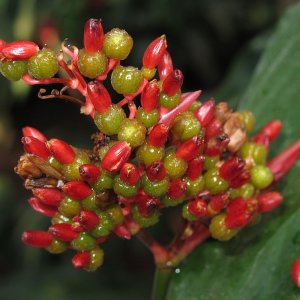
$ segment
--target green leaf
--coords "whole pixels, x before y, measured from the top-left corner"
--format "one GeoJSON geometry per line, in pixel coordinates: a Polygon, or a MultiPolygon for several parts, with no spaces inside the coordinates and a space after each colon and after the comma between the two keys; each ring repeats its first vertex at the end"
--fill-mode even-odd
{"type": "MultiPolygon", "coordinates": [[[[168,295],[168,299],[227,300],[248,300],[252,299],[267,300],[271,299],[282,300],[300,299],[300,291],[294,285],[290,277],[290,266],[294,259],[300,256],[300,186],[299,182],[300,168],[299,161],[276,189],[281,191],[285,198],[284,204],[273,212],[265,215],[261,223],[251,228],[244,230],[232,241],[224,244],[214,241],[210,241],[201,246],[181,265],[180,272],[174,275],[168,295]]],[[[300,137],[299,122],[300,114],[300,6],[299,4],[290,8],[284,15],[277,29],[268,44],[241,104],[240,109],[252,110],[257,118],[257,129],[268,121],[276,118],[282,120],[284,125],[283,132],[278,140],[272,147],[272,153],[277,153],[283,148],[300,137]]]]}

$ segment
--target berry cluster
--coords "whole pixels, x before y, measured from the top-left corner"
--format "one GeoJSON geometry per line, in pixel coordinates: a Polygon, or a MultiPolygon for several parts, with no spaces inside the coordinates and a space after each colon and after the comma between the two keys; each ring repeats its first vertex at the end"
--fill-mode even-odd
{"type": "Polygon", "coordinates": [[[222,241],[230,240],[244,227],[259,221],[260,215],[277,207],[284,198],[271,188],[291,167],[300,154],[300,140],[271,160],[267,160],[269,145],[280,132],[281,122],[276,120],[269,122],[253,139],[248,136],[254,127],[255,119],[251,112],[234,112],[223,102],[218,104],[212,99],[202,103],[198,102],[201,91],[182,93],[183,75],[179,69],[174,69],[170,54],[166,51],[167,45],[165,36],[159,37],[149,44],[143,55],[142,69],[121,65],[120,61],[126,59],[133,46],[133,38],[124,30],[115,28],[105,34],[99,20],[89,19],[84,27],[84,47],[79,50],[74,46],[66,46],[62,42],[60,54],[46,47],[40,49],[35,43],[28,41],[18,41],[10,43],[0,40],[1,74],[12,81],[22,79],[29,84],[43,84],[60,83],[65,87],[46,96],[44,90],[40,90],[40,98],[60,98],[72,101],[81,106],[81,112],[92,117],[99,131],[93,135],[93,150],[78,149],[59,139],[54,138],[49,140],[39,131],[31,127],[24,127],[22,142],[26,153],[20,158],[16,171],[25,181],[25,187],[34,193],[28,202],[33,209],[51,218],[51,225],[47,231],[31,230],[25,231],[21,239],[28,244],[44,248],[52,253],[60,253],[70,248],[77,251],[72,261],[75,267],[93,271],[102,264],[104,251],[98,246],[113,234],[128,239],[142,230],[157,223],[163,209],[170,206],[180,206],[185,224],[179,243],[173,243],[168,255],[175,258],[178,253],[187,253],[209,236],[222,241]],[[109,75],[112,88],[124,97],[115,104],[103,83],[109,75]],[[84,96],[85,101],[63,94],[67,88],[76,89],[84,96]],[[63,77],[54,77],[59,70],[65,72],[63,77]],[[129,114],[124,110],[128,105],[129,114]],[[137,99],[141,105],[137,109],[137,99]]]}

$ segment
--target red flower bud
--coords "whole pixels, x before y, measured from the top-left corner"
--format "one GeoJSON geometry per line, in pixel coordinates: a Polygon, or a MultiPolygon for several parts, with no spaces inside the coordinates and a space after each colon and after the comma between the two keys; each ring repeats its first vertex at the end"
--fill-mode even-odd
{"type": "Polygon", "coordinates": [[[271,170],[274,175],[274,181],[279,181],[290,169],[295,163],[296,161],[300,156],[300,140],[297,140],[294,144],[290,145],[286,148],[269,162],[268,161],[268,166],[271,170]]]}
{"type": "Polygon", "coordinates": [[[28,154],[33,154],[42,158],[45,160],[48,160],[50,153],[46,146],[46,144],[35,138],[30,136],[24,136],[26,137],[22,137],[21,142],[23,143],[25,152],[30,153],[28,154]]]}
{"type": "Polygon", "coordinates": [[[221,193],[223,194],[215,195],[211,196],[209,204],[210,208],[217,212],[221,211],[223,209],[227,206],[229,199],[229,194],[227,193],[221,193]]]}
{"type": "Polygon", "coordinates": [[[281,130],[282,126],[282,122],[278,120],[272,120],[263,127],[257,135],[253,139],[255,143],[261,144],[267,147],[268,147],[271,142],[278,136],[281,130]]]}
{"type": "Polygon", "coordinates": [[[54,188],[35,188],[33,189],[32,190],[33,194],[37,197],[45,204],[51,206],[58,206],[64,197],[64,195],[58,189],[54,188]]]}
{"type": "Polygon", "coordinates": [[[214,115],[215,109],[215,101],[213,98],[209,100],[200,105],[200,106],[194,113],[195,115],[202,127],[206,127],[210,122],[212,119],[214,115]]]}
{"type": "Polygon", "coordinates": [[[74,161],[75,157],[75,153],[71,146],[65,142],[59,139],[50,139],[48,143],[48,147],[50,151],[56,160],[57,159],[60,163],[65,164],[70,164],[74,161]]]}
{"type": "Polygon", "coordinates": [[[172,180],[169,185],[168,194],[171,198],[175,199],[178,198],[184,194],[187,188],[187,183],[183,180],[179,178],[172,180]]]}
{"type": "Polygon", "coordinates": [[[80,269],[88,267],[91,261],[91,256],[90,252],[84,251],[83,252],[79,252],[73,256],[72,261],[72,265],[73,263],[74,267],[80,269]]]}
{"type": "Polygon", "coordinates": [[[23,233],[21,238],[22,240],[22,242],[26,244],[31,246],[45,248],[50,246],[53,240],[53,236],[48,232],[37,230],[29,230],[24,232],[23,233]]]}
{"type": "Polygon", "coordinates": [[[231,179],[230,186],[233,188],[239,188],[243,185],[249,182],[251,177],[249,171],[247,170],[243,170],[239,175],[232,180],[231,179]]]}
{"type": "Polygon", "coordinates": [[[139,211],[142,216],[147,217],[151,216],[154,212],[154,211],[158,209],[160,205],[160,200],[157,198],[155,198],[145,194],[146,195],[139,195],[138,200],[138,207],[139,211]]]}
{"type": "Polygon", "coordinates": [[[117,227],[113,229],[113,231],[118,237],[129,240],[130,238],[131,240],[131,234],[130,232],[125,225],[121,225],[117,226],[117,227]]]}
{"type": "Polygon", "coordinates": [[[169,96],[173,96],[181,87],[182,86],[184,77],[182,72],[178,69],[177,69],[173,71],[164,79],[162,87],[162,92],[168,95],[169,96]]]}
{"type": "Polygon", "coordinates": [[[84,230],[92,230],[98,225],[100,221],[99,216],[95,213],[91,211],[81,211],[79,215],[74,217],[73,220],[74,222],[78,222],[82,226],[84,230]]]}
{"type": "MultiPolygon", "coordinates": [[[[2,50],[7,44],[4,40],[0,39],[0,52],[3,51],[2,50]]],[[[0,57],[1,57],[1,53],[0,53],[0,57]]]]}
{"type": "Polygon", "coordinates": [[[149,180],[152,181],[160,181],[164,179],[166,175],[166,170],[162,162],[160,161],[153,161],[146,169],[146,174],[149,180]]]}
{"type": "Polygon", "coordinates": [[[205,135],[206,139],[214,138],[215,137],[221,133],[222,124],[221,123],[217,118],[213,118],[209,123],[206,128],[205,135]]]}
{"type": "Polygon", "coordinates": [[[46,216],[51,217],[51,218],[55,216],[57,212],[57,210],[55,207],[48,205],[44,204],[39,198],[35,197],[31,197],[28,201],[31,207],[36,211],[46,216]]]}
{"type": "Polygon", "coordinates": [[[148,83],[143,90],[141,96],[141,105],[144,109],[146,112],[150,112],[154,110],[157,107],[159,99],[159,93],[160,93],[158,85],[156,81],[157,80],[155,80],[148,83]]]}
{"type": "Polygon", "coordinates": [[[112,173],[119,171],[129,158],[131,153],[131,148],[128,143],[124,141],[122,141],[115,143],[107,152],[101,162],[101,166],[106,170],[112,173]]]}
{"type": "Polygon", "coordinates": [[[226,226],[231,229],[245,227],[249,222],[251,218],[250,214],[248,212],[248,206],[246,201],[242,198],[237,198],[230,202],[227,208],[225,222],[226,226]]]}
{"type": "Polygon", "coordinates": [[[238,176],[242,171],[246,164],[244,160],[238,157],[234,157],[228,160],[223,163],[219,170],[219,175],[224,179],[229,181],[232,180],[238,176]]]}
{"type": "Polygon", "coordinates": [[[259,205],[259,211],[264,213],[270,211],[274,209],[282,203],[283,199],[283,197],[279,192],[271,191],[272,192],[267,192],[260,194],[257,198],[259,205]]]}
{"type": "Polygon", "coordinates": [[[296,259],[293,263],[291,267],[291,276],[295,284],[299,289],[300,287],[300,259],[296,259]]]}
{"type": "Polygon", "coordinates": [[[154,126],[153,127],[148,135],[148,144],[155,147],[163,147],[166,142],[168,137],[169,129],[170,129],[169,126],[166,125],[162,123],[161,124],[157,124],[154,126]]]}
{"type": "Polygon", "coordinates": [[[188,167],[186,173],[187,177],[191,180],[194,180],[199,177],[202,173],[204,166],[204,157],[200,156],[193,159],[188,162],[188,167]]]}
{"type": "Polygon", "coordinates": [[[186,141],[180,145],[179,146],[176,151],[176,156],[177,156],[187,161],[193,160],[195,158],[200,154],[201,148],[202,148],[204,144],[204,140],[203,138],[199,136],[196,136],[186,141]]]}
{"type": "Polygon", "coordinates": [[[103,46],[104,38],[104,33],[103,28],[101,22],[101,20],[95,19],[90,19],[85,23],[84,30],[84,47],[87,52],[92,53],[101,50],[103,46]]]}
{"type": "Polygon", "coordinates": [[[208,215],[208,207],[207,203],[204,199],[198,198],[192,201],[188,204],[188,211],[193,215],[197,217],[207,217],[208,215]]]}
{"type": "Polygon", "coordinates": [[[101,113],[106,111],[108,107],[112,104],[111,98],[109,93],[102,83],[99,81],[90,81],[87,86],[87,89],[88,95],[92,103],[96,110],[97,111],[101,113]]]}
{"type": "Polygon", "coordinates": [[[26,137],[35,137],[33,138],[37,139],[42,142],[46,142],[47,140],[47,138],[38,130],[32,127],[27,126],[22,129],[23,136],[26,137]]]}
{"type": "Polygon", "coordinates": [[[86,198],[91,195],[92,191],[92,190],[89,185],[85,184],[84,182],[78,181],[71,181],[66,183],[62,186],[62,187],[63,192],[65,193],[76,200],[82,200],[86,198]]]}
{"type": "Polygon", "coordinates": [[[131,185],[135,185],[138,181],[140,177],[140,173],[137,167],[134,165],[130,163],[125,163],[121,169],[120,172],[120,179],[127,184],[131,185]]]}
{"type": "Polygon", "coordinates": [[[86,181],[91,184],[95,182],[101,175],[101,170],[94,164],[84,164],[79,167],[79,171],[81,176],[84,181],[86,181]]]}
{"type": "Polygon", "coordinates": [[[149,44],[149,45],[144,53],[143,60],[143,66],[147,68],[152,69],[156,67],[162,59],[163,56],[167,47],[166,39],[165,35],[161,35],[163,36],[157,38],[149,44]]]}
{"type": "Polygon", "coordinates": [[[63,241],[71,241],[75,239],[79,236],[79,233],[73,230],[72,226],[71,224],[63,223],[57,223],[59,224],[55,224],[49,227],[49,232],[55,237],[63,241]]]}
{"type": "Polygon", "coordinates": [[[161,81],[164,81],[167,76],[172,72],[173,72],[173,65],[171,57],[167,50],[164,54],[158,65],[158,69],[159,77],[161,81]]]}
{"type": "Polygon", "coordinates": [[[37,54],[38,50],[39,52],[39,47],[34,42],[28,41],[13,41],[15,42],[8,43],[3,47],[2,52],[5,58],[13,60],[23,60],[28,59],[37,54]]]}

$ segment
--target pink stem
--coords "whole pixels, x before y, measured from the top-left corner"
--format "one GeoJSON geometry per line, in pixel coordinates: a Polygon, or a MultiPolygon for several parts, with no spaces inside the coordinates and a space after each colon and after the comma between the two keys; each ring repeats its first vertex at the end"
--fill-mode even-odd
{"type": "Polygon", "coordinates": [[[187,110],[193,102],[197,100],[197,99],[201,94],[202,91],[201,90],[197,90],[199,91],[190,92],[182,94],[182,100],[180,103],[180,104],[170,111],[162,116],[161,117],[158,123],[163,123],[168,126],[171,126],[171,124],[178,114],[187,110]]]}
{"type": "Polygon", "coordinates": [[[130,120],[131,118],[131,120],[135,118],[135,113],[136,115],[137,108],[134,102],[132,101],[130,101],[128,105],[130,113],[129,118],[130,120]]]}
{"type": "Polygon", "coordinates": [[[108,73],[117,66],[119,65],[120,61],[120,60],[113,59],[109,59],[109,60],[107,68],[104,73],[97,77],[96,80],[100,81],[104,81],[107,77],[108,73]]]}
{"type": "Polygon", "coordinates": [[[280,180],[290,169],[300,157],[300,140],[297,140],[296,142],[286,148],[279,154],[270,161],[268,163],[268,167],[270,168],[274,175],[274,181],[276,182],[280,180]]]}
{"type": "Polygon", "coordinates": [[[27,72],[22,78],[24,82],[25,82],[30,85],[45,84],[61,84],[66,85],[72,87],[73,82],[72,81],[72,80],[57,78],[38,79],[35,79],[31,77],[27,72]]]}

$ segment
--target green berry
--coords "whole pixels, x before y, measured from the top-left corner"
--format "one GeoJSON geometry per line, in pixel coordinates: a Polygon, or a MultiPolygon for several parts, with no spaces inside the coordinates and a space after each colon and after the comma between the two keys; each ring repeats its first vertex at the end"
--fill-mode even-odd
{"type": "Polygon", "coordinates": [[[255,164],[262,165],[264,165],[265,164],[268,152],[266,147],[264,145],[258,144],[251,142],[247,142],[243,144],[240,150],[240,154],[243,159],[252,158],[255,164]]]}
{"type": "Polygon", "coordinates": [[[96,245],[96,242],[94,238],[90,236],[87,232],[81,232],[79,236],[71,242],[71,245],[74,250],[81,251],[90,251],[94,249],[96,245]]]}
{"type": "Polygon", "coordinates": [[[102,169],[101,171],[101,175],[94,184],[93,187],[97,193],[100,193],[105,191],[106,190],[113,188],[114,177],[113,174],[110,173],[102,169]]]}
{"type": "Polygon", "coordinates": [[[93,79],[102,74],[103,74],[107,67],[107,58],[103,52],[102,51],[98,51],[93,53],[88,53],[85,49],[81,49],[79,52],[78,59],[78,68],[81,74],[85,76],[86,77],[93,79]]]}
{"type": "Polygon", "coordinates": [[[143,164],[147,165],[151,164],[154,161],[158,161],[162,160],[163,157],[165,152],[163,147],[158,148],[150,145],[146,142],[145,143],[141,145],[138,149],[136,153],[137,158],[140,163],[145,163],[143,164]]]}
{"type": "Polygon", "coordinates": [[[90,251],[90,263],[88,267],[86,268],[85,269],[92,272],[99,268],[103,263],[104,257],[104,251],[100,248],[98,247],[90,251]]]}
{"type": "Polygon", "coordinates": [[[98,208],[97,204],[96,203],[96,198],[97,196],[95,192],[91,193],[91,195],[84,199],[80,201],[81,204],[84,209],[88,210],[92,210],[92,211],[98,208]]]}
{"type": "Polygon", "coordinates": [[[54,239],[49,247],[46,248],[46,250],[52,254],[58,254],[62,253],[68,249],[67,244],[63,241],[55,239],[54,239]]]}
{"type": "Polygon", "coordinates": [[[118,140],[121,141],[125,141],[130,144],[130,146],[134,148],[144,143],[146,134],[146,129],[145,127],[141,122],[136,119],[125,119],[120,128],[118,135],[118,140]]]}
{"type": "Polygon", "coordinates": [[[200,134],[201,132],[201,128],[200,124],[192,112],[188,111],[181,113],[175,120],[171,130],[173,134],[178,139],[182,141],[185,141],[191,138],[200,134]]]}
{"type": "Polygon", "coordinates": [[[255,188],[252,183],[247,183],[237,189],[230,189],[230,197],[234,199],[235,198],[241,197],[245,199],[249,199],[249,198],[253,197],[253,196],[255,192],[255,188]]]}
{"type": "Polygon", "coordinates": [[[81,211],[81,207],[80,202],[72,199],[73,198],[65,197],[60,203],[58,207],[58,211],[62,214],[70,218],[74,217],[76,215],[81,211]]]}
{"type": "Polygon", "coordinates": [[[63,165],[63,172],[66,178],[70,180],[80,180],[81,178],[80,172],[79,171],[79,167],[83,164],[87,164],[91,162],[87,153],[82,151],[78,151],[75,156],[74,160],[71,164],[67,164],[63,165]]]}
{"type": "Polygon", "coordinates": [[[106,209],[107,214],[108,213],[111,218],[114,225],[114,227],[120,225],[124,222],[124,216],[121,207],[118,205],[116,204],[106,209]]]}
{"type": "Polygon", "coordinates": [[[191,180],[187,178],[185,180],[187,184],[187,187],[186,194],[190,196],[197,196],[204,188],[205,184],[204,177],[202,176],[199,177],[194,180],[191,180]]]}
{"type": "Polygon", "coordinates": [[[226,227],[225,222],[226,215],[223,213],[214,217],[211,221],[209,228],[212,237],[220,241],[227,241],[234,237],[237,234],[238,230],[234,229],[230,229],[226,227]]]}
{"type": "Polygon", "coordinates": [[[180,204],[184,201],[184,195],[180,196],[182,197],[176,198],[172,198],[166,195],[161,199],[161,201],[166,207],[175,206],[176,206],[180,204]]]}
{"type": "Polygon", "coordinates": [[[115,28],[105,34],[103,49],[106,55],[110,58],[118,59],[122,60],[126,59],[130,52],[133,46],[133,40],[131,36],[124,30],[122,30],[118,28],[115,28]]]}
{"type": "Polygon", "coordinates": [[[206,170],[207,170],[211,169],[216,168],[217,163],[218,163],[220,158],[218,157],[220,156],[207,156],[205,157],[204,166],[206,170]]]}
{"type": "Polygon", "coordinates": [[[227,190],[229,186],[229,183],[225,180],[221,178],[218,174],[218,169],[209,169],[204,175],[205,184],[205,188],[208,189],[211,193],[215,194],[223,192],[227,190]]]}
{"type": "Polygon", "coordinates": [[[174,151],[169,151],[165,156],[163,162],[166,169],[167,173],[172,179],[174,178],[178,178],[182,177],[185,173],[188,165],[186,161],[181,158],[177,157],[174,151]]]}
{"type": "Polygon", "coordinates": [[[122,181],[119,176],[117,176],[114,181],[114,185],[113,188],[115,193],[124,197],[132,197],[136,195],[138,190],[138,186],[136,185],[129,185],[122,181]]]}
{"type": "Polygon", "coordinates": [[[118,133],[121,126],[123,122],[126,117],[124,110],[116,105],[111,105],[106,111],[102,113],[96,112],[94,117],[94,121],[99,130],[104,133],[108,135],[113,135],[118,133]]]}
{"type": "Polygon", "coordinates": [[[50,156],[48,160],[49,164],[54,168],[60,171],[61,170],[63,169],[63,164],[61,163],[52,156],[50,156]]]}
{"type": "Polygon", "coordinates": [[[132,207],[132,215],[134,220],[142,227],[149,227],[157,223],[158,223],[160,214],[159,210],[155,210],[150,216],[144,216],[140,214],[137,204],[132,207]]]}
{"type": "Polygon", "coordinates": [[[58,71],[59,70],[59,66],[58,64],[56,55],[54,51],[48,48],[44,48],[38,52],[35,56],[31,57],[28,61],[28,71],[31,76],[37,79],[44,79],[53,77],[58,71]]]}
{"type": "Polygon", "coordinates": [[[27,71],[27,61],[25,60],[12,61],[10,60],[2,60],[4,61],[0,61],[0,70],[1,74],[9,80],[13,81],[17,81],[21,79],[21,78],[27,71]]]}
{"type": "Polygon", "coordinates": [[[183,218],[187,219],[189,221],[194,222],[192,221],[197,221],[198,219],[197,217],[190,213],[189,208],[189,203],[186,203],[182,208],[182,214],[183,218]]]}
{"type": "Polygon", "coordinates": [[[111,83],[113,88],[117,93],[126,95],[136,93],[139,88],[142,82],[143,78],[142,72],[138,69],[134,67],[128,66],[130,67],[118,66],[113,71],[111,75],[111,83]]]}
{"type": "Polygon", "coordinates": [[[147,112],[141,107],[139,107],[136,113],[136,119],[140,121],[146,128],[149,128],[155,125],[158,121],[160,117],[159,111],[156,109],[152,110],[151,112],[147,112]]]}
{"type": "Polygon", "coordinates": [[[179,103],[181,99],[181,93],[180,91],[171,96],[166,95],[168,94],[160,93],[160,95],[159,102],[161,106],[171,109],[176,107],[179,103]]]}
{"type": "Polygon", "coordinates": [[[263,189],[267,187],[272,183],[273,179],[273,174],[271,170],[268,167],[260,165],[253,166],[250,172],[251,176],[251,181],[255,187],[259,189],[263,189]]]}
{"type": "Polygon", "coordinates": [[[149,195],[155,197],[160,197],[166,194],[168,190],[169,186],[169,181],[168,177],[165,177],[163,180],[159,181],[150,181],[145,174],[142,178],[142,183],[144,191],[149,195]]]}
{"type": "Polygon", "coordinates": [[[54,224],[52,225],[57,224],[63,223],[72,224],[72,220],[68,217],[67,217],[64,215],[60,213],[58,213],[52,218],[51,223],[54,224]]]}
{"type": "Polygon", "coordinates": [[[97,211],[98,217],[99,215],[100,220],[99,224],[91,231],[92,236],[93,236],[96,238],[105,236],[109,235],[111,231],[114,226],[113,220],[112,219],[108,213],[104,211],[97,211]]]}
{"type": "Polygon", "coordinates": [[[194,113],[201,105],[201,102],[197,101],[196,101],[194,102],[193,102],[191,106],[190,106],[188,110],[194,113]]]}
{"type": "Polygon", "coordinates": [[[251,131],[253,130],[255,123],[255,118],[252,112],[248,111],[243,111],[245,112],[239,112],[239,115],[243,122],[245,126],[247,133],[253,132],[251,131]]]}
{"type": "Polygon", "coordinates": [[[150,80],[155,76],[156,70],[155,68],[151,69],[144,67],[142,67],[141,72],[142,70],[143,77],[147,79],[148,80],[150,80]]]}

